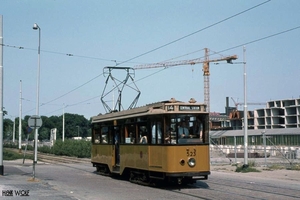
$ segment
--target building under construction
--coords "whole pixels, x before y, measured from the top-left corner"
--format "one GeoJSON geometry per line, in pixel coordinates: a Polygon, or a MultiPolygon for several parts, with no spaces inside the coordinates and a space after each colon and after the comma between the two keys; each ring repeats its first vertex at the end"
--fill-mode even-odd
{"type": "MultiPolygon", "coordinates": [[[[263,134],[266,134],[268,138],[269,144],[291,146],[300,146],[300,99],[286,99],[284,100],[273,100],[266,103],[266,107],[254,110],[255,111],[248,111],[247,115],[248,121],[248,129],[247,133],[248,137],[249,145],[261,145],[263,134]]],[[[244,135],[243,127],[244,115],[243,111],[237,110],[237,107],[229,107],[229,100],[227,96],[226,101],[225,113],[217,115],[211,112],[211,127],[210,136],[213,142],[224,145],[234,145],[234,139],[237,145],[243,145],[244,135]]]]}
{"type": "MultiPolygon", "coordinates": [[[[248,129],[266,129],[289,128],[300,128],[300,99],[287,99],[283,100],[273,100],[266,103],[264,108],[257,109],[253,111],[247,111],[248,125],[248,129]]],[[[229,129],[234,130],[239,130],[243,129],[244,111],[240,111],[237,106],[235,107],[229,107],[229,99],[227,96],[226,101],[225,114],[211,113],[210,117],[211,119],[211,130],[227,130],[229,129]]]]}

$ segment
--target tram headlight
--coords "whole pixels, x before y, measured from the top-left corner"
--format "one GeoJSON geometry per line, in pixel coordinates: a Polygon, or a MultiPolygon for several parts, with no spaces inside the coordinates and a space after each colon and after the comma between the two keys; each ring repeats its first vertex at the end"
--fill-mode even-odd
{"type": "Polygon", "coordinates": [[[196,164],[196,160],[193,158],[189,158],[188,160],[188,164],[190,167],[194,167],[196,164]]]}

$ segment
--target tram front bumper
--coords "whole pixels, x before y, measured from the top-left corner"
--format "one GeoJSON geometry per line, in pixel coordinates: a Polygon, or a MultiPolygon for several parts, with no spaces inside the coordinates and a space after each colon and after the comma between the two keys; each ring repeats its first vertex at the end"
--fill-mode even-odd
{"type": "Polygon", "coordinates": [[[186,178],[190,178],[194,180],[207,180],[208,176],[209,175],[211,174],[210,171],[206,171],[208,172],[189,172],[173,173],[166,173],[167,178],[168,177],[179,178],[179,177],[186,178]]]}

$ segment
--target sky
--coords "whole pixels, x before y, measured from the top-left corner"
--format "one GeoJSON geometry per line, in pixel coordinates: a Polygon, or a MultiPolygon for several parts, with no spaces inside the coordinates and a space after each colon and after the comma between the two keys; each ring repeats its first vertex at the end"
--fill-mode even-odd
{"type": "MultiPolygon", "coordinates": [[[[218,64],[210,63],[210,112],[225,113],[226,97],[230,97],[230,106],[234,106],[234,101],[244,103],[244,77],[247,81],[247,103],[263,103],[273,100],[300,98],[299,85],[300,66],[298,61],[300,53],[300,1],[296,0],[257,0],[249,1],[227,0],[222,1],[216,0],[207,1],[203,0],[153,0],[149,1],[133,0],[86,0],[0,0],[0,14],[3,18],[3,105],[8,114],[6,118],[19,117],[20,104],[22,108],[22,116],[36,115],[39,31],[32,28],[36,22],[41,30],[40,47],[39,116],[60,116],[64,113],[71,113],[83,115],[87,118],[106,112],[101,102],[101,95],[105,94],[105,102],[112,107],[116,103],[117,91],[107,94],[115,85],[110,78],[106,87],[107,67],[128,67],[133,68],[138,65],[143,65],[144,69],[128,70],[136,85],[130,80],[126,83],[131,87],[125,87],[122,96],[123,109],[127,109],[136,96],[135,86],[141,93],[136,106],[172,99],[187,101],[194,97],[198,102],[204,102],[204,81],[201,63],[194,65],[183,65],[165,68],[147,68],[146,64],[169,61],[173,62],[194,59],[204,59],[204,47],[209,49],[209,59],[218,59],[224,56],[238,55],[234,65],[223,61],[218,64]]],[[[112,70],[112,76],[123,82],[128,74],[125,70],[112,70]]],[[[248,106],[248,111],[264,107],[263,105],[248,106]]]]}

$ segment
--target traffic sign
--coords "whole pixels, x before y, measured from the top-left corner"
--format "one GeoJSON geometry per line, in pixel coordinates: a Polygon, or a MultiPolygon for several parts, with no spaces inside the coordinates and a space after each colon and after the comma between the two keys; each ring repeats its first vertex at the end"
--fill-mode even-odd
{"type": "Polygon", "coordinates": [[[40,116],[36,115],[32,115],[28,120],[28,126],[33,129],[37,129],[41,127],[42,125],[42,120],[40,116]]]}
{"type": "Polygon", "coordinates": [[[27,134],[28,134],[32,133],[33,129],[28,126],[27,129],[27,134]]]}

